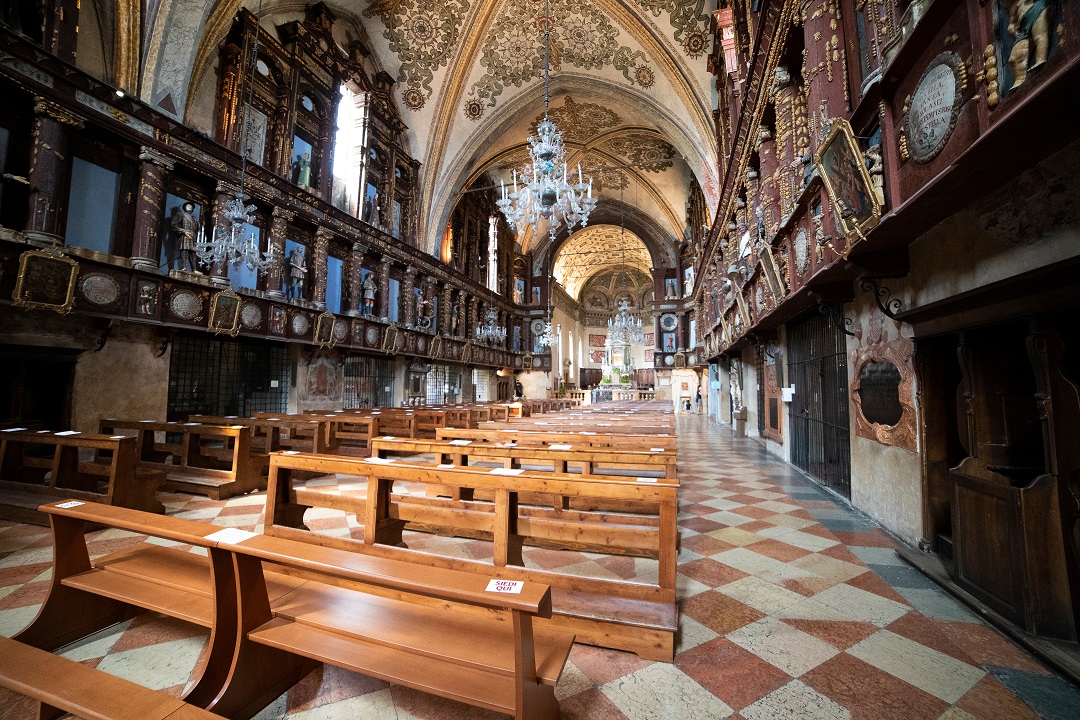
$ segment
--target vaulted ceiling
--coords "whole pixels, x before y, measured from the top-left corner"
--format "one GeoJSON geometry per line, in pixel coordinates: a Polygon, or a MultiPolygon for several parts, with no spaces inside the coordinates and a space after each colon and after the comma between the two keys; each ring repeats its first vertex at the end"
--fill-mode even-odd
{"type": "MultiPolygon", "coordinates": [[[[551,0],[551,116],[564,132],[569,166],[581,165],[592,177],[601,200],[594,215],[625,226],[667,257],[682,237],[689,180],[695,176],[710,206],[715,206],[718,172],[711,115],[716,96],[707,67],[710,14],[717,0],[551,0]]],[[[395,96],[406,124],[410,153],[422,163],[421,225],[428,251],[433,251],[461,189],[506,178],[526,160],[526,140],[544,111],[544,0],[325,0],[340,19],[333,30],[343,46],[358,38],[371,49],[370,68],[396,77],[395,96]]],[[[217,46],[241,4],[239,0],[162,0],[146,4],[141,96],[155,106],[166,96],[192,124],[207,124],[198,98],[213,97],[212,74],[217,46]]],[[[304,0],[246,0],[243,6],[260,15],[267,31],[303,14],[304,0]]]]}

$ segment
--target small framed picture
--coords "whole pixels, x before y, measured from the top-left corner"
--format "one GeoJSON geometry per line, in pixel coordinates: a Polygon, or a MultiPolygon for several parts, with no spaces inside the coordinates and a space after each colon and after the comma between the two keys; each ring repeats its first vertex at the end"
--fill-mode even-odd
{"type": "Polygon", "coordinates": [[[285,335],[285,329],[286,314],[284,308],[275,305],[271,307],[269,327],[270,333],[276,335],[285,335]]]}
{"type": "Polygon", "coordinates": [[[671,332],[665,332],[663,335],[663,350],[666,352],[674,352],[676,349],[675,333],[671,332]]]}
{"type": "Polygon", "coordinates": [[[227,333],[234,336],[239,332],[240,297],[230,290],[217,293],[212,300],[209,327],[215,334],[227,333]]]}
{"type": "Polygon", "coordinates": [[[316,321],[315,338],[315,342],[322,347],[332,347],[335,343],[335,338],[333,332],[335,320],[334,314],[329,311],[325,311],[318,316],[316,321]]]}
{"type": "Polygon", "coordinates": [[[846,120],[834,118],[830,131],[815,157],[815,162],[836,212],[838,228],[845,237],[854,234],[862,235],[879,222],[881,211],[881,206],[863,155],[856,142],[852,128],[846,120]]]}
{"type": "Polygon", "coordinates": [[[73,307],[76,282],[79,269],[79,263],[66,256],[57,248],[50,247],[40,250],[24,251],[20,256],[19,269],[13,296],[14,306],[26,308],[50,309],[62,314],[68,314],[73,307]]]}
{"type": "Polygon", "coordinates": [[[158,284],[152,281],[141,279],[137,281],[134,314],[146,317],[153,317],[157,314],[158,284]]]}

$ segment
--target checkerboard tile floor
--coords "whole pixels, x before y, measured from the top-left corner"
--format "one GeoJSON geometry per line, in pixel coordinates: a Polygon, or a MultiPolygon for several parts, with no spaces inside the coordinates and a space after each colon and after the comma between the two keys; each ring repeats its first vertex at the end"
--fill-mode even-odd
{"type": "MultiPolygon", "coordinates": [[[[674,664],[646,662],[628,653],[576,645],[557,688],[563,718],[651,720],[891,719],[918,720],[1080,719],[1080,690],[1049,670],[895,557],[892,541],[871,522],[845,508],[786,465],[766,455],[755,441],[730,439],[730,433],[700,416],[679,419],[680,525],[679,587],[681,628],[674,664]]],[[[332,720],[348,718],[477,720],[502,716],[330,667],[317,670],[264,710],[258,719],[332,720]]],[[[180,695],[198,668],[207,636],[201,628],[147,613],[62,650],[63,655],[153,688],[180,695]]],[[[46,592],[51,560],[50,537],[44,528],[0,522],[0,634],[13,635],[32,619],[46,592]]],[[[655,579],[656,562],[645,559],[527,548],[526,564],[592,576],[655,579]]],[[[216,502],[192,495],[163,495],[170,515],[260,531],[264,494],[216,502]]],[[[410,547],[467,558],[491,558],[490,542],[408,533],[410,547]]],[[[96,557],[147,541],[124,531],[106,530],[91,534],[90,553],[96,557]]],[[[357,525],[339,512],[313,510],[308,523],[319,532],[349,535],[357,525]]],[[[31,718],[29,702],[0,689],[0,718],[31,718]]],[[[340,488],[336,478],[317,478],[310,484],[340,488]]]]}

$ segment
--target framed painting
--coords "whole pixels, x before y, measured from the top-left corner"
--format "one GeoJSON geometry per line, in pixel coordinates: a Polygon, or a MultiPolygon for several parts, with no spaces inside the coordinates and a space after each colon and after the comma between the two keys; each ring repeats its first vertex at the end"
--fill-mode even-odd
{"type": "Polygon", "coordinates": [[[50,247],[40,250],[32,250],[24,252],[20,255],[19,268],[13,298],[15,306],[30,309],[35,308],[53,310],[61,314],[68,314],[74,306],[74,297],[79,265],[76,261],[65,256],[59,249],[50,247]]]}
{"type": "Polygon", "coordinates": [[[878,223],[881,213],[881,206],[863,155],[857,144],[850,124],[844,119],[834,119],[828,134],[815,156],[815,162],[835,211],[837,227],[845,237],[863,234],[878,223]]]}
{"type": "Polygon", "coordinates": [[[234,337],[239,331],[240,297],[232,291],[228,290],[216,294],[212,300],[209,327],[215,334],[227,333],[234,337]]]}
{"type": "Polygon", "coordinates": [[[336,341],[333,330],[334,330],[335,317],[332,312],[326,311],[317,316],[314,341],[321,347],[332,347],[336,341]]]}

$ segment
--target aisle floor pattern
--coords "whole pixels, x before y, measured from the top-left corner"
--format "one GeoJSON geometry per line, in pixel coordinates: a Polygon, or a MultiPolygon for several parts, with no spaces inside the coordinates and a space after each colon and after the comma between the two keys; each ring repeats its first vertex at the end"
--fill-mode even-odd
{"type": "MultiPolygon", "coordinates": [[[[732,440],[729,430],[696,416],[679,419],[680,535],[679,573],[680,631],[674,664],[646,662],[629,653],[576,645],[557,688],[564,720],[633,720],[828,720],[845,718],[923,720],[1080,719],[1080,691],[976,617],[895,555],[893,541],[877,526],[769,455],[754,440],[732,440]]],[[[484,720],[505,717],[328,666],[315,671],[258,715],[258,720],[332,720],[351,718],[378,720],[484,720]]],[[[177,696],[197,674],[207,635],[200,627],[146,613],[61,650],[66,657],[177,696]]],[[[32,619],[45,595],[50,574],[51,542],[46,528],[0,522],[0,633],[11,637],[32,619]]],[[[593,576],[656,581],[655,560],[527,548],[527,565],[593,576]]],[[[264,493],[218,502],[191,495],[163,494],[170,515],[250,530],[261,530],[264,493]]],[[[409,533],[409,547],[480,560],[491,559],[491,543],[409,533]]],[[[125,531],[105,530],[88,535],[92,558],[149,541],[125,531]]],[[[312,510],[307,516],[312,529],[331,534],[354,535],[357,523],[339,512],[312,510]]],[[[0,689],[0,719],[31,718],[30,702],[0,689]]],[[[337,478],[318,478],[309,482],[332,490],[337,478]]]]}

